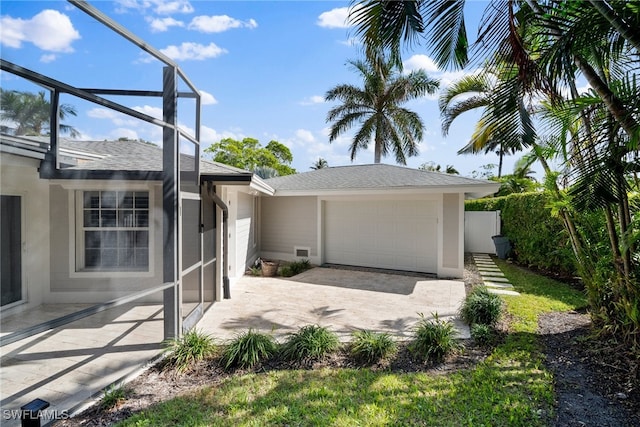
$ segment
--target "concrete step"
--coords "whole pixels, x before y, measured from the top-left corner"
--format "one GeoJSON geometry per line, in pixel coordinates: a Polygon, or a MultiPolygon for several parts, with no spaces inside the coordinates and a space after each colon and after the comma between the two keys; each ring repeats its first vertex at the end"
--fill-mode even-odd
{"type": "Polygon", "coordinates": [[[487,281],[496,282],[501,282],[508,283],[509,281],[507,278],[502,275],[481,275],[483,279],[483,280],[487,281]]]}
{"type": "Polygon", "coordinates": [[[485,281],[484,284],[487,287],[491,288],[508,289],[513,289],[513,285],[509,283],[498,283],[489,281],[485,281]]]}
{"type": "Polygon", "coordinates": [[[519,296],[520,294],[518,292],[509,290],[500,289],[492,288],[488,288],[488,292],[491,293],[500,295],[504,295],[519,296]]]}

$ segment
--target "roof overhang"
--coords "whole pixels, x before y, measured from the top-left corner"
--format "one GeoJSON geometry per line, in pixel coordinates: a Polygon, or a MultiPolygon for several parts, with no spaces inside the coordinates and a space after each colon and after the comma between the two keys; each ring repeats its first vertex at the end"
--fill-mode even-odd
{"type": "Polygon", "coordinates": [[[454,193],[464,193],[466,199],[471,199],[484,197],[495,193],[499,190],[500,184],[495,184],[489,183],[480,185],[462,185],[456,186],[450,185],[417,187],[417,186],[377,188],[326,189],[306,190],[280,190],[276,189],[273,195],[277,197],[308,196],[330,197],[341,196],[362,196],[385,195],[410,195],[431,194],[454,193]]]}
{"type": "Polygon", "coordinates": [[[268,195],[274,195],[275,190],[267,184],[260,178],[256,175],[250,172],[244,173],[222,174],[201,173],[201,181],[211,182],[215,185],[236,186],[246,186],[255,191],[268,195]]]}

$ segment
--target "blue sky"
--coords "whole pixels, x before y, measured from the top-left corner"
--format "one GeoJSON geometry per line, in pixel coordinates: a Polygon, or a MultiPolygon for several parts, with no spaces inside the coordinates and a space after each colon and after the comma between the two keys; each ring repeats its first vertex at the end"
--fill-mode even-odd
{"type": "MultiPolygon", "coordinates": [[[[293,166],[300,172],[307,171],[318,157],[326,158],[330,166],[351,165],[348,149],[352,132],[329,144],[326,114],[333,104],[322,102],[326,91],[340,83],[359,84],[358,75],[346,66],[347,60],[361,57],[353,29],[345,23],[347,1],[243,1],[120,0],[116,1],[91,1],[92,5],[176,61],[203,95],[201,141],[203,148],[225,137],[237,138],[255,137],[264,145],[273,139],[290,147],[294,157],[293,166]]],[[[72,5],[63,1],[1,1],[0,39],[3,59],[78,87],[159,90],[162,78],[161,65],[72,5]]],[[[464,175],[469,175],[483,164],[497,163],[497,156],[460,156],[455,153],[467,142],[479,115],[465,115],[455,121],[447,138],[442,136],[436,95],[406,105],[420,114],[426,126],[425,136],[420,146],[420,156],[409,159],[408,166],[415,167],[430,161],[446,166],[453,165],[464,175]]],[[[67,96],[61,100],[76,107],[79,114],[64,121],[80,130],[83,139],[98,140],[126,137],[161,142],[160,128],[140,123],[91,103],[67,96]]],[[[430,76],[440,80],[443,87],[471,70],[451,72],[438,70],[430,59],[423,42],[404,54],[405,69],[424,68],[430,76]]],[[[112,99],[151,115],[160,115],[160,101],[150,98],[112,99]]],[[[466,11],[467,26],[473,36],[486,1],[468,3],[466,11]]],[[[0,81],[3,88],[36,91],[41,89],[3,72],[0,81]]],[[[354,163],[373,163],[373,149],[359,153],[354,163]]],[[[505,173],[511,171],[517,156],[505,159],[505,173]]],[[[179,117],[184,128],[193,128],[192,117],[179,117]]],[[[394,157],[385,157],[383,163],[394,164],[394,157]]]]}

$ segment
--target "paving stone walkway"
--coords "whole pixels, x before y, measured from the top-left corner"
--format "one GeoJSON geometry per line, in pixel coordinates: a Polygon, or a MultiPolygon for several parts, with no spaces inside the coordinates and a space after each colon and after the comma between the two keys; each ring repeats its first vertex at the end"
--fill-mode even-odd
{"type": "Polygon", "coordinates": [[[491,293],[503,295],[520,295],[517,291],[513,290],[513,285],[509,283],[500,269],[488,254],[473,254],[473,259],[483,280],[484,284],[491,293]]]}

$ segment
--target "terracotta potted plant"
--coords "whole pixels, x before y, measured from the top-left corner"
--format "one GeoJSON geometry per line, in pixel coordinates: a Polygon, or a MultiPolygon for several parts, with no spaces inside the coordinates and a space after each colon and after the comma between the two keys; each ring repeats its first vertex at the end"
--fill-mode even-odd
{"type": "Polygon", "coordinates": [[[272,277],[276,275],[279,266],[279,262],[277,261],[272,261],[262,260],[261,263],[262,275],[266,277],[272,277]]]}

